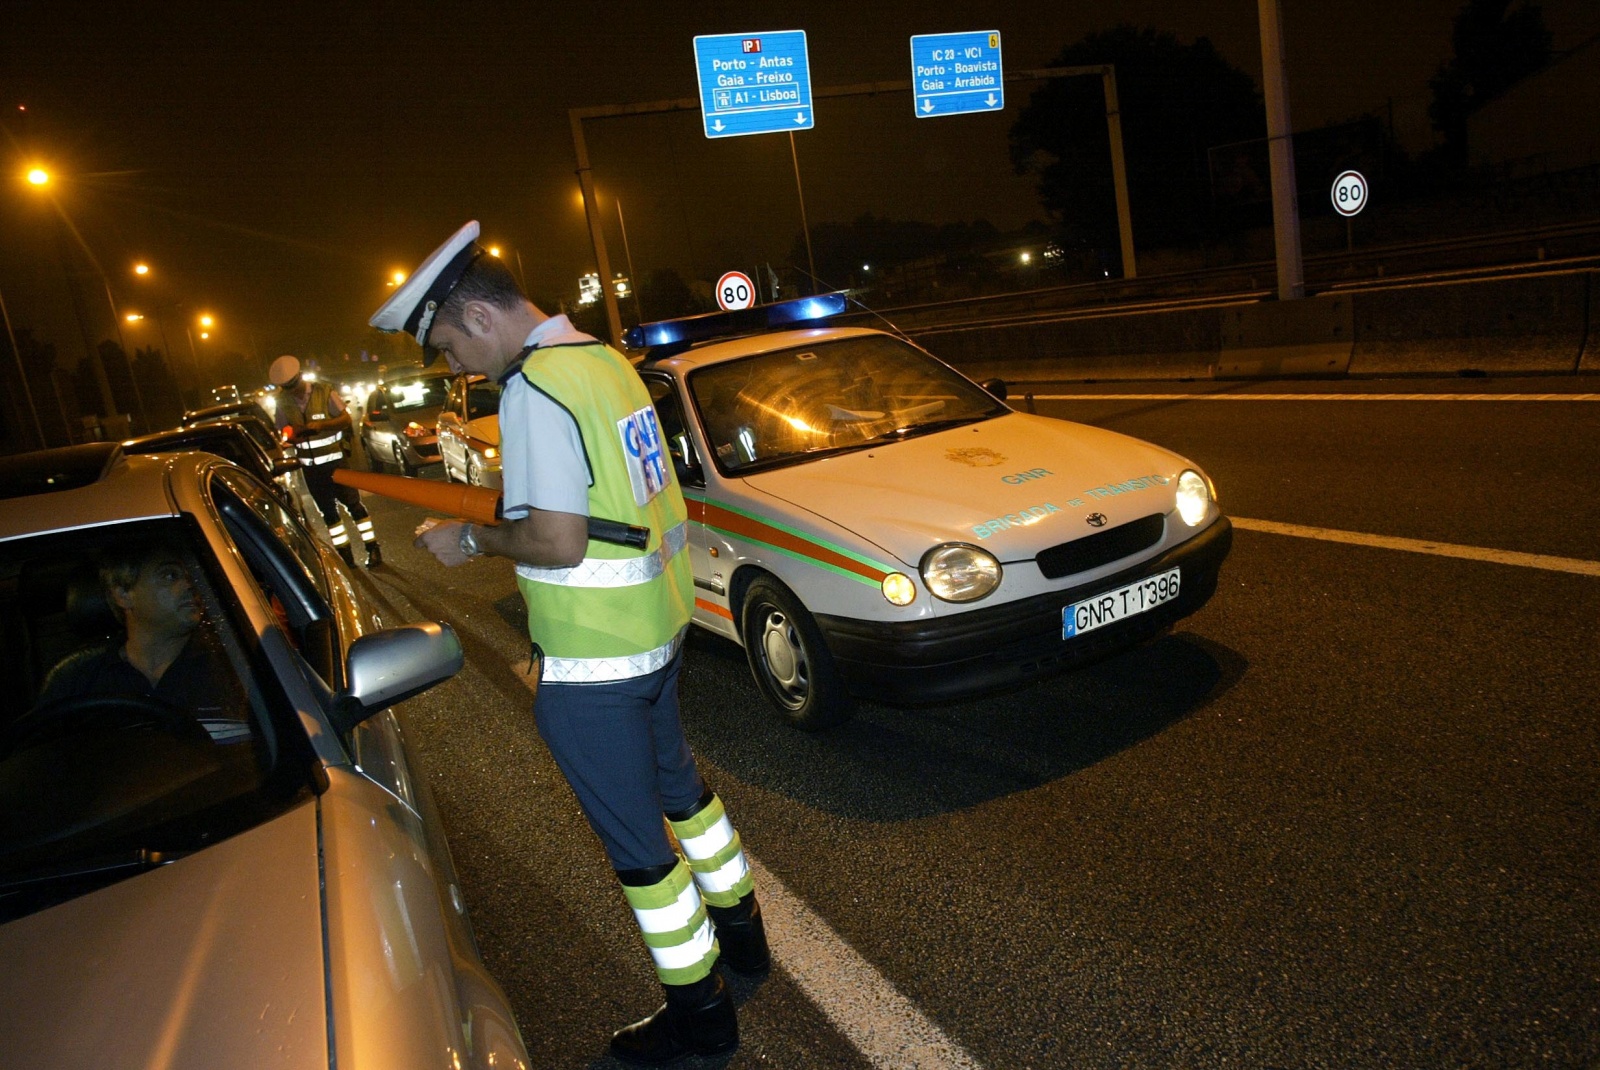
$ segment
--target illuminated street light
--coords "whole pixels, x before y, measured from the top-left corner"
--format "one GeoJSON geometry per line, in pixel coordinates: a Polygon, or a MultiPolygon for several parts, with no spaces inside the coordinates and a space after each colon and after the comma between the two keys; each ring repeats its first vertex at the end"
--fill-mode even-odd
{"type": "Polygon", "coordinates": [[[136,313],[130,312],[125,315],[126,322],[133,323],[143,320],[145,318],[143,315],[136,313]]]}
{"type": "Polygon", "coordinates": [[[33,168],[28,172],[26,177],[28,182],[36,186],[43,186],[49,183],[50,179],[49,173],[45,170],[41,168],[33,168]]]}
{"type": "Polygon", "coordinates": [[[402,270],[394,270],[389,281],[386,285],[391,288],[400,286],[407,278],[407,273],[402,270]]]}
{"type": "Polygon", "coordinates": [[[134,274],[141,276],[145,276],[149,274],[150,268],[147,263],[139,262],[134,265],[133,270],[134,274]]]}
{"type": "Polygon", "coordinates": [[[499,258],[501,255],[501,249],[497,246],[492,245],[487,248],[489,255],[499,258]]]}
{"type": "Polygon", "coordinates": [[[1022,252],[1020,255],[1020,262],[1025,265],[1031,263],[1032,256],[1030,252],[1022,252]]]}
{"type": "Polygon", "coordinates": [[[207,328],[214,326],[215,322],[214,318],[208,314],[200,314],[198,321],[202,327],[207,328]]]}

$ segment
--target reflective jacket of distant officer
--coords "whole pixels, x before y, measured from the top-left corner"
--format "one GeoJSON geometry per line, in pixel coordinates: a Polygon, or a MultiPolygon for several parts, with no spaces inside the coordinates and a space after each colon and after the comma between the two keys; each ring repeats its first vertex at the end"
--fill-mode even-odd
{"type": "Polygon", "coordinates": [[[366,551],[366,564],[370,568],[382,563],[371,520],[357,490],[333,482],[332,473],[344,461],[342,439],[353,423],[330,384],[321,380],[308,381],[302,376],[299,359],[290,354],[275,359],[268,374],[272,382],[279,387],[275,419],[284,441],[294,444],[309,490],[328,529],[330,540],[349,566],[355,565],[349,534],[336,506],[341,501],[355,522],[366,551]]]}

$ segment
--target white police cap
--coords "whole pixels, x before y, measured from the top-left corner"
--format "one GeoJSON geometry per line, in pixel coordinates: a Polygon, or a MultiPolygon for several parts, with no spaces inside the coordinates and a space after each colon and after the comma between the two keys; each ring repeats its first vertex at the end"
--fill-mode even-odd
{"type": "Polygon", "coordinates": [[[468,268],[484,251],[475,241],[480,232],[479,223],[475,220],[468,222],[436,249],[397,287],[396,292],[369,318],[370,325],[386,332],[403,331],[414,336],[425,349],[425,363],[430,363],[426,340],[438,308],[445,302],[468,268]]]}

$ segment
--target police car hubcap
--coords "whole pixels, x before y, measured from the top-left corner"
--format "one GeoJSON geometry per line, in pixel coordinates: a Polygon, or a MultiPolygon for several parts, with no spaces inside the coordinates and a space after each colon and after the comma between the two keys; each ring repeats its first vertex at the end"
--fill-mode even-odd
{"type": "Polygon", "coordinates": [[[804,665],[802,652],[791,632],[787,618],[782,613],[772,612],[765,617],[762,638],[765,665],[775,687],[793,703],[803,700],[807,686],[803,673],[804,665]]]}

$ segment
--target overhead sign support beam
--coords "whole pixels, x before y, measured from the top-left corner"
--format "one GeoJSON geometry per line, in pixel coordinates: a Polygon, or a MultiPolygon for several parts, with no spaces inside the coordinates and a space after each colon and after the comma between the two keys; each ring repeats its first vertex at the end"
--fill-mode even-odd
{"type": "MultiPolygon", "coordinates": [[[[1114,68],[1111,64],[1090,66],[1045,68],[1004,75],[1004,82],[1046,80],[1062,77],[1098,75],[1102,78],[1118,217],[1124,278],[1137,277],[1129,199],[1114,68]]],[[[597,267],[602,279],[609,283],[611,276],[583,127],[586,120],[703,109],[701,97],[569,109],[569,115],[580,183],[597,267]]],[[[805,115],[811,120],[810,98],[868,96],[911,91],[915,88],[909,79],[858,84],[811,90],[805,115]]],[[[622,339],[620,312],[613,285],[601,285],[612,340],[622,339]]]]}

